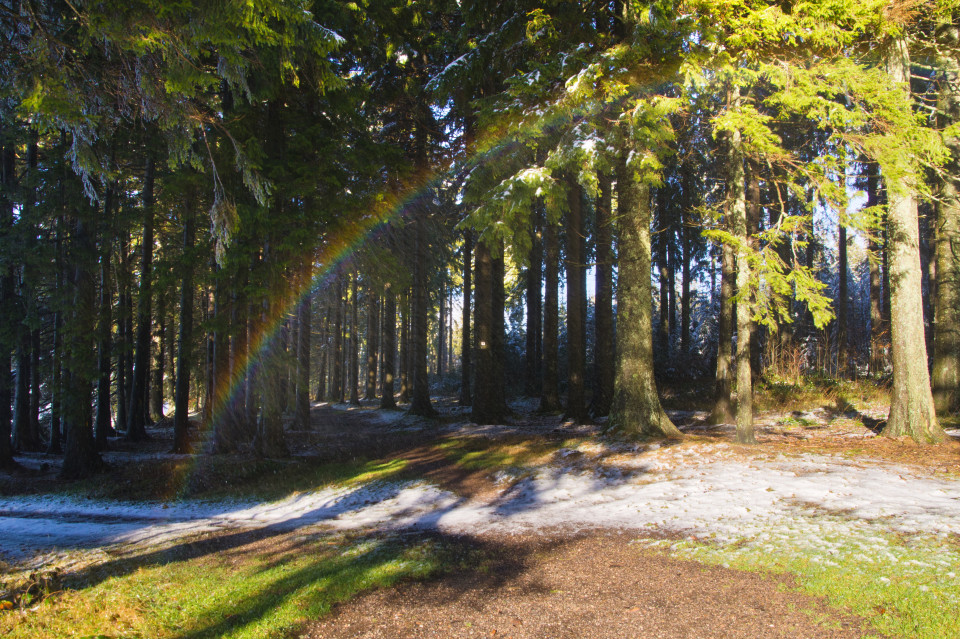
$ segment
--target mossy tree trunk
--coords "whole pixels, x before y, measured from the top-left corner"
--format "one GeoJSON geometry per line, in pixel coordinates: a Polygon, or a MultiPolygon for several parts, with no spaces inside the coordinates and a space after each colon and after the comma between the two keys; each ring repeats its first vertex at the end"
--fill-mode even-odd
{"type": "Polygon", "coordinates": [[[619,271],[617,295],[618,320],[616,373],[610,417],[610,427],[630,435],[680,437],[680,433],[667,416],[660,403],[654,377],[653,359],[651,263],[651,215],[649,186],[638,181],[622,159],[617,174],[618,196],[618,243],[619,271]]]}
{"type": "MultiPolygon", "coordinates": [[[[882,434],[891,437],[908,436],[918,442],[935,442],[944,440],[945,435],[936,418],[927,366],[921,287],[922,276],[919,253],[919,231],[917,203],[909,184],[887,178],[888,206],[888,239],[891,322],[891,351],[893,370],[890,414],[882,434]]],[[[910,61],[906,41],[896,38],[889,46],[886,59],[888,72],[892,80],[900,86],[905,100],[909,100],[910,61]]]]}
{"type": "Polygon", "coordinates": [[[612,188],[610,175],[602,172],[599,176],[599,194],[596,205],[596,265],[595,286],[596,290],[595,313],[595,344],[594,389],[591,408],[591,412],[594,418],[609,415],[613,394],[615,375],[615,346],[613,316],[613,277],[614,257],[612,249],[612,188]]]}
{"type": "MultiPolygon", "coordinates": [[[[960,138],[952,136],[945,140],[950,150],[950,160],[941,180],[936,223],[936,254],[937,294],[935,300],[934,343],[932,375],[932,388],[935,410],[940,417],[960,410],[960,138]]],[[[939,60],[941,83],[938,109],[943,127],[960,122],[960,94],[957,87],[960,82],[960,65],[954,57],[944,56],[939,60]]],[[[960,28],[951,24],[941,28],[940,39],[953,46],[960,44],[960,28]]]]}

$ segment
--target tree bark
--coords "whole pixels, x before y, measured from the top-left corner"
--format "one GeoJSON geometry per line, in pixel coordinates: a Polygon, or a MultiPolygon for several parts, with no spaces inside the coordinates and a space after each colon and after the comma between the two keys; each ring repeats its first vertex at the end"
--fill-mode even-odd
{"type": "MultiPolygon", "coordinates": [[[[878,237],[882,231],[878,228],[871,235],[868,245],[870,255],[869,264],[870,310],[870,372],[875,375],[882,373],[885,367],[886,338],[887,328],[884,321],[883,308],[883,300],[882,277],[880,269],[880,254],[884,249],[878,237]]],[[[864,165],[867,172],[866,187],[867,207],[876,207],[880,205],[880,179],[878,166],[872,162],[864,165]]]]}
{"type": "Polygon", "coordinates": [[[152,271],[154,232],[154,183],[155,163],[152,156],[147,157],[142,197],[144,221],[141,249],[140,288],[138,297],[137,326],[132,384],[126,436],[127,441],[137,442],[147,439],[146,429],[147,407],[146,403],[149,375],[152,317],[152,271]]]}
{"type": "Polygon", "coordinates": [[[531,245],[529,257],[529,265],[526,272],[526,325],[525,348],[525,395],[532,397],[539,397],[540,375],[542,368],[541,343],[542,325],[542,278],[543,254],[541,228],[541,215],[542,203],[538,202],[534,206],[534,223],[530,231],[531,245]]]}
{"type": "Polygon", "coordinates": [[[610,428],[634,436],[657,437],[682,437],[680,433],[667,416],[660,403],[655,382],[653,364],[652,288],[650,283],[651,263],[651,214],[649,186],[638,181],[624,158],[617,165],[618,213],[618,241],[619,271],[617,295],[618,319],[616,373],[610,416],[610,428]]]}
{"type": "Polygon", "coordinates": [[[312,320],[312,294],[308,294],[298,301],[297,312],[298,334],[297,349],[296,394],[294,416],[294,427],[301,430],[310,430],[310,398],[309,394],[310,376],[310,363],[312,320]]]}
{"type": "Polygon", "coordinates": [[[417,218],[414,222],[415,238],[415,257],[412,308],[413,384],[409,412],[414,415],[430,417],[436,415],[430,401],[428,366],[428,352],[429,348],[428,333],[429,300],[427,270],[427,243],[425,221],[419,216],[426,215],[426,211],[419,211],[417,218]]]}
{"type": "Polygon", "coordinates": [[[343,403],[343,374],[342,361],[343,339],[343,291],[342,274],[338,274],[336,278],[334,305],[333,348],[331,355],[331,371],[330,400],[339,403],[343,403]]]}
{"type": "Polygon", "coordinates": [[[98,346],[98,377],[96,395],[96,407],[94,429],[95,442],[98,450],[105,450],[107,445],[106,438],[114,433],[112,422],[110,381],[111,383],[112,341],[111,331],[113,323],[111,310],[113,295],[110,278],[110,266],[112,255],[114,220],[114,185],[107,187],[104,205],[104,220],[102,224],[99,277],[99,306],[97,336],[98,346]]]}
{"type": "MultiPolygon", "coordinates": [[[[7,334],[0,334],[0,468],[7,469],[18,466],[13,458],[11,402],[13,398],[13,377],[11,365],[12,344],[7,334]]],[[[15,153],[16,145],[6,123],[0,120],[0,182],[0,233],[7,234],[13,230],[15,203],[12,198],[15,188],[15,153]]],[[[16,319],[13,312],[14,306],[14,276],[13,265],[9,264],[0,270],[0,319],[5,333],[9,332],[16,319]]]]}
{"type": "Polygon", "coordinates": [[[505,416],[503,409],[502,386],[497,376],[497,358],[501,356],[497,349],[497,338],[495,334],[495,304],[496,269],[491,251],[486,242],[478,242],[475,253],[476,269],[474,315],[474,333],[476,358],[475,383],[472,417],[474,422],[480,424],[492,424],[500,422],[505,416]]]}
{"type": "Polygon", "coordinates": [[[720,309],[718,320],[718,346],[714,387],[714,404],[708,421],[713,424],[726,424],[735,422],[734,407],[732,399],[734,369],[732,344],[733,330],[733,302],[736,261],[733,247],[725,242],[722,247],[721,264],[720,309]]]}
{"type": "MultiPolygon", "coordinates": [[[[727,215],[731,235],[737,240],[736,254],[736,289],[737,293],[736,316],[737,333],[736,366],[737,399],[736,422],[736,442],[744,444],[756,443],[753,425],[752,402],[751,335],[753,324],[751,313],[752,303],[750,292],[750,271],[748,246],[750,242],[748,227],[745,168],[741,134],[739,130],[733,130],[725,133],[726,151],[727,215]]],[[[728,106],[735,109],[740,105],[740,87],[736,87],[728,94],[728,106]]]]}
{"type": "Polygon", "coordinates": [[[848,267],[847,244],[847,227],[841,223],[838,230],[838,289],[837,312],[837,355],[838,373],[842,376],[849,377],[848,364],[848,342],[849,338],[848,331],[848,267]]]}
{"type": "Polygon", "coordinates": [[[380,313],[380,301],[379,296],[372,287],[368,292],[367,315],[367,339],[366,362],[366,374],[364,399],[373,400],[377,398],[377,366],[379,357],[380,313]]]}
{"type": "MultiPolygon", "coordinates": [[[[928,371],[924,331],[917,204],[910,185],[887,178],[888,207],[888,244],[891,292],[891,343],[893,371],[890,414],[882,434],[891,437],[909,436],[917,442],[940,442],[946,437],[935,415],[928,371]]],[[[906,41],[899,37],[891,43],[886,54],[887,71],[893,82],[900,86],[905,100],[909,100],[910,62],[906,41]]]]}
{"type": "Polygon", "coordinates": [[[560,410],[561,406],[559,392],[559,264],[560,256],[558,227],[547,221],[544,226],[544,276],[545,280],[543,322],[543,366],[540,411],[546,413],[552,413],[560,410]]]}
{"type": "MultiPolygon", "coordinates": [[[[613,396],[616,366],[613,318],[613,285],[612,281],[614,261],[612,246],[612,193],[610,176],[603,172],[599,176],[599,196],[596,203],[596,222],[595,325],[594,388],[591,410],[593,417],[608,416],[613,396]]],[[[538,291],[540,285],[538,280],[537,285],[538,291]]]]}
{"type": "Polygon", "coordinates": [[[192,365],[193,323],[193,307],[194,257],[193,252],[195,241],[196,215],[193,209],[194,203],[191,198],[184,207],[185,217],[183,234],[182,279],[180,302],[180,316],[177,349],[174,420],[174,437],[173,452],[182,454],[191,452],[188,412],[190,381],[190,373],[192,365]]]}
{"type": "Polygon", "coordinates": [[[568,212],[566,220],[566,265],[567,329],[567,345],[568,367],[566,417],[580,423],[587,417],[586,407],[584,402],[585,380],[585,344],[583,339],[584,325],[582,287],[581,281],[585,276],[585,270],[582,249],[583,227],[582,204],[582,188],[570,174],[567,178],[567,190],[568,212]]]}
{"type": "Polygon", "coordinates": [[[473,348],[471,333],[471,315],[472,273],[473,233],[469,230],[465,230],[464,234],[463,255],[463,300],[461,344],[461,384],[459,402],[462,407],[472,405],[471,383],[472,365],[471,357],[473,348]]]}
{"type": "Polygon", "coordinates": [[[381,324],[383,337],[382,352],[380,409],[392,409],[396,408],[395,394],[396,321],[396,299],[392,283],[387,283],[384,288],[384,304],[381,324]]]}
{"type": "MultiPolygon", "coordinates": [[[[935,410],[940,417],[960,410],[960,176],[960,137],[950,136],[945,141],[950,151],[950,159],[940,185],[940,199],[937,204],[936,237],[937,294],[935,300],[934,341],[932,376],[932,388],[935,410]]],[[[944,56],[938,60],[941,82],[938,108],[943,128],[960,121],[960,65],[954,57],[944,56]]],[[[960,28],[951,24],[940,29],[939,38],[954,46],[960,44],[960,28]]]]}
{"type": "Polygon", "coordinates": [[[60,476],[64,479],[78,479],[88,477],[102,470],[104,464],[96,450],[92,429],[92,408],[91,397],[96,371],[95,366],[91,365],[90,356],[95,344],[95,305],[96,289],[93,279],[93,265],[89,256],[95,255],[93,238],[90,231],[91,223],[87,219],[89,212],[78,210],[74,226],[71,260],[70,283],[73,291],[68,338],[65,342],[65,358],[63,364],[63,379],[64,391],[62,408],[64,459],[60,476]]]}

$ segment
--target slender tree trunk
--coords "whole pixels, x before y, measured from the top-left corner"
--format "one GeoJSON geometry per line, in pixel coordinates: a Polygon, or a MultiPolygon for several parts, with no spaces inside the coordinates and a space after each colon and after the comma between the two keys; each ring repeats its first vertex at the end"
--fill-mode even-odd
{"type": "Polygon", "coordinates": [[[494,360],[493,377],[494,400],[497,404],[496,412],[504,417],[509,414],[505,393],[506,387],[505,379],[506,341],[505,312],[506,299],[505,290],[505,247],[503,241],[499,241],[496,250],[496,256],[492,261],[493,270],[492,291],[492,307],[491,312],[494,360]]]}
{"type": "MultiPolygon", "coordinates": [[[[609,414],[614,388],[616,367],[613,319],[613,288],[612,281],[614,261],[612,246],[612,197],[611,180],[609,174],[601,173],[599,177],[599,196],[596,203],[596,213],[595,342],[594,390],[591,411],[594,417],[601,417],[609,414]]],[[[538,280],[537,285],[538,291],[540,284],[538,280]]]]}
{"type": "Polygon", "coordinates": [[[379,297],[372,287],[368,293],[367,316],[367,339],[366,362],[366,374],[364,400],[372,400],[377,398],[377,367],[379,355],[380,313],[380,306],[379,297]]]}
{"type": "Polygon", "coordinates": [[[30,430],[29,410],[30,406],[30,385],[31,369],[30,332],[22,324],[18,329],[16,353],[17,370],[14,397],[13,442],[14,449],[23,452],[39,450],[40,442],[30,430]]]}
{"type": "MultiPolygon", "coordinates": [[[[736,308],[737,341],[736,356],[737,407],[736,418],[736,442],[744,444],[756,443],[753,426],[752,403],[751,338],[752,327],[750,285],[750,270],[747,246],[750,241],[747,216],[746,179],[741,134],[739,130],[733,130],[726,133],[725,139],[727,154],[726,162],[727,212],[731,235],[739,241],[736,251],[736,288],[739,299],[736,308]]],[[[737,108],[740,103],[740,92],[738,86],[729,92],[728,107],[737,108]]]]}
{"type": "Polygon", "coordinates": [[[98,374],[94,431],[97,450],[105,450],[107,446],[106,438],[115,434],[112,426],[111,399],[111,387],[112,337],[111,333],[113,322],[111,310],[113,294],[110,279],[110,266],[112,258],[112,233],[114,226],[114,188],[112,184],[106,191],[104,206],[104,220],[102,224],[99,278],[99,306],[97,336],[98,342],[98,374]]]}
{"type": "Polygon", "coordinates": [[[544,227],[544,276],[545,280],[543,322],[543,366],[540,411],[546,413],[553,413],[561,409],[559,390],[559,266],[560,255],[558,227],[546,221],[544,227]]]}
{"type": "MultiPolygon", "coordinates": [[[[868,246],[870,256],[869,263],[870,309],[870,373],[875,374],[881,373],[885,367],[885,335],[887,330],[885,324],[882,310],[883,304],[882,278],[880,268],[880,254],[883,248],[877,236],[881,232],[879,228],[871,235],[868,246]]],[[[876,207],[880,205],[880,179],[878,166],[874,162],[865,163],[866,181],[867,207],[876,207]]]]}
{"type": "MultiPolygon", "coordinates": [[[[916,200],[909,184],[892,180],[887,177],[890,276],[891,290],[891,337],[893,372],[890,413],[883,434],[890,437],[909,436],[918,442],[940,442],[946,437],[935,414],[927,365],[927,355],[924,337],[923,306],[921,291],[921,270],[919,254],[919,230],[916,200]]],[[[886,57],[887,71],[893,81],[903,88],[904,99],[909,99],[910,59],[905,39],[899,38],[890,43],[886,57]]]]}
{"type": "Polygon", "coordinates": [[[358,310],[359,304],[357,275],[355,272],[352,278],[351,293],[351,324],[350,331],[351,335],[350,344],[350,390],[349,399],[351,404],[356,405],[360,403],[358,391],[359,383],[359,333],[358,310]]]}
{"type": "Polygon", "coordinates": [[[414,222],[415,238],[415,255],[412,312],[413,380],[411,403],[409,410],[411,414],[423,416],[432,416],[436,413],[431,404],[429,389],[428,364],[428,331],[429,297],[427,289],[427,243],[425,223],[419,216],[414,222]]]}
{"type": "Polygon", "coordinates": [[[471,335],[471,317],[472,271],[473,236],[471,230],[466,230],[464,234],[463,257],[463,299],[461,349],[461,385],[459,402],[461,406],[472,405],[471,382],[472,364],[471,357],[473,346],[471,335]]]}
{"type": "Polygon", "coordinates": [[[312,295],[307,295],[300,300],[297,309],[298,321],[296,402],[294,414],[294,427],[301,430],[310,430],[310,400],[309,396],[310,374],[310,363],[312,320],[312,295]]]}
{"type": "Polygon", "coordinates": [[[542,265],[543,261],[541,235],[541,215],[542,203],[538,202],[534,206],[535,221],[530,233],[531,243],[528,268],[526,274],[526,328],[525,351],[525,395],[532,397],[539,397],[540,385],[540,374],[542,367],[540,348],[542,315],[542,265]]]}
{"type": "Polygon", "coordinates": [[[669,346],[670,329],[668,263],[667,242],[664,236],[665,231],[660,228],[657,240],[657,257],[659,292],[659,317],[655,358],[658,364],[664,364],[670,361],[669,346]]]}
{"type": "MultiPolygon", "coordinates": [[[[935,299],[934,343],[932,375],[933,397],[936,412],[941,417],[960,410],[960,137],[951,136],[944,139],[950,151],[950,160],[940,186],[940,199],[937,204],[936,236],[937,292],[935,299]]],[[[954,57],[944,56],[938,60],[941,77],[941,83],[938,109],[941,115],[941,125],[945,128],[960,121],[960,66],[954,57]]],[[[941,29],[940,38],[953,46],[960,44],[960,28],[954,25],[946,25],[941,29]]]]}
{"type": "Polygon", "coordinates": [[[174,418],[174,439],[173,452],[181,454],[191,452],[188,412],[190,381],[190,372],[192,365],[193,323],[194,253],[196,218],[192,197],[185,208],[185,218],[183,234],[183,256],[182,279],[180,302],[180,318],[177,348],[176,376],[174,418]]]}
{"type": "Polygon", "coordinates": [[[622,158],[617,167],[618,207],[618,257],[619,271],[617,297],[618,320],[616,372],[614,392],[610,415],[610,428],[635,436],[676,437],[682,436],[663,410],[659,400],[654,376],[653,361],[651,262],[651,215],[649,185],[639,182],[622,158]]]}
{"type": "Polygon", "coordinates": [[[156,325],[155,338],[158,348],[155,353],[155,361],[151,371],[152,380],[150,391],[150,416],[152,421],[159,422],[164,418],[163,408],[164,404],[164,381],[166,358],[168,347],[168,335],[166,330],[167,302],[167,292],[164,288],[158,291],[157,298],[155,318],[156,325]]]}
{"type": "Polygon", "coordinates": [[[396,403],[394,395],[395,391],[396,323],[396,299],[392,283],[386,283],[384,290],[384,304],[381,324],[383,337],[382,352],[380,409],[392,409],[396,407],[396,403]]]}
{"type": "Polygon", "coordinates": [[[409,291],[404,291],[401,302],[399,364],[400,389],[399,400],[400,403],[406,403],[410,401],[411,390],[410,377],[410,333],[409,328],[410,306],[410,298],[409,291]]]}
{"type": "Polygon", "coordinates": [[[733,247],[725,243],[722,247],[720,297],[720,311],[718,319],[718,347],[714,388],[714,404],[709,420],[712,424],[733,423],[735,419],[732,398],[734,369],[732,344],[733,330],[733,302],[736,261],[733,247]]]}
{"type": "MultiPolygon", "coordinates": [[[[11,354],[12,346],[7,335],[0,334],[0,468],[6,469],[18,466],[13,458],[11,402],[13,398],[13,377],[11,365],[11,354]]],[[[6,123],[0,121],[0,163],[2,191],[0,191],[0,233],[6,234],[12,232],[15,202],[11,199],[15,189],[15,142],[6,136],[13,137],[7,130],[6,123]]],[[[4,327],[14,326],[14,273],[12,263],[0,269],[0,318],[4,327]]]]}
{"type": "Polygon", "coordinates": [[[144,222],[141,250],[140,289],[138,298],[137,323],[133,376],[126,436],[129,441],[137,442],[147,439],[146,428],[147,407],[146,403],[149,375],[152,316],[152,271],[154,232],[154,181],[155,165],[154,160],[151,155],[147,160],[142,194],[144,222]]]}
{"type": "Polygon", "coordinates": [[[96,450],[92,429],[92,391],[96,373],[95,367],[90,365],[90,354],[95,346],[96,287],[93,278],[94,268],[90,256],[95,255],[90,229],[89,213],[78,211],[73,233],[70,282],[73,293],[71,304],[71,316],[65,350],[63,376],[64,392],[62,410],[64,445],[64,461],[60,476],[64,479],[77,479],[90,476],[102,470],[104,464],[96,450]]]}
{"type": "Polygon", "coordinates": [[[690,364],[690,349],[691,333],[690,328],[691,300],[691,263],[693,259],[690,236],[687,217],[688,211],[685,205],[681,210],[681,229],[680,233],[681,245],[681,272],[682,278],[680,308],[680,336],[681,364],[686,371],[690,364]]]}
{"type": "Polygon", "coordinates": [[[567,390],[566,417],[581,423],[587,416],[584,400],[585,345],[582,339],[584,325],[581,310],[583,305],[581,280],[585,275],[583,255],[581,250],[583,234],[582,203],[582,189],[573,176],[567,176],[567,192],[568,210],[566,222],[566,270],[568,375],[567,390]]]}
{"type": "Polygon", "coordinates": [[[40,359],[41,347],[41,333],[39,328],[32,330],[32,343],[31,390],[31,400],[30,411],[31,427],[34,433],[38,433],[38,440],[40,437],[40,403],[41,381],[40,359]]]}
{"type": "Polygon", "coordinates": [[[328,304],[324,301],[323,312],[323,325],[321,333],[320,348],[320,361],[318,375],[317,391],[315,397],[315,401],[320,402],[328,397],[328,368],[329,352],[330,312],[328,304]]]}
{"type": "Polygon", "coordinates": [[[331,369],[332,375],[330,391],[330,400],[336,402],[343,403],[343,376],[342,361],[343,339],[343,290],[342,275],[338,275],[336,279],[334,305],[333,346],[331,357],[331,369]]]}
{"type": "Polygon", "coordinates": [[[840,223],[838,233],[838,289],[837,312],[837,355],[838,371],[841,376],[849,376],[848,365],[848,301],[849,297],[848,284],[847,230],[845,225],[840,223]]]}
{"type": "MultiPolygon", "coordinates": [[[[51,388],[50,435],[46,453],[51,454],[58,454],[62,452],[62,424],[61,415],[62,411],[63,381],[62,368],[64,343],[63,339],[64,309],[66,305],[62,300],[65,293],[65,263],[63,245],[63,238],[65,221],[61,214],[56,221],[55,258],[56,278],[56,296],[58,301],[54,315],[53,358],[51,388]]],[[[66,201],[61,197],[62,202],[66,201]]]]}
{"type": "Polygon", "coordinates": [[[224,270],[216,262],[213,266],[215,287],[214,302],[214,320],[215,324],[214,343],[214,360],[212,396],[213,400],[212,417],[212,452],[217,453],[233,452],[236,445],[236,426],[230,405],[232,388],[230,331],[230,326],[233,322],[231,296],[224,270]]]}
{"type": "Polygon", "coordinates": [[[476,373],[472,417],[474,422],[480,424],[493,424],[503,420],[502,403],[502,388],[497,377],[497,359],[494,312],[495,304],[494,300],[495,272],[494,260],[489,247],[485,242],[477,243],[475,254],[476,267],[474,317],[474,332],[476,359],[476,373]]]}
{"type": "MultiPolygon", "coordinates": [[[[437,376],[442,378],[444,371],[444,358],[446,335],[446,291],[445,282],[441,281],[438,297],[439,306],[437,327],[438,328],[436,371],[437,376]]],[[[444,271],[443,276],[447,274],[444,271]]]]}

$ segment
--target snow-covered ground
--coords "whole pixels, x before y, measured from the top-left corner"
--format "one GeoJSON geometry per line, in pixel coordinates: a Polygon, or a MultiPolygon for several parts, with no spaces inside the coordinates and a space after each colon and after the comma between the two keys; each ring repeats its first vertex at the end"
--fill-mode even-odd
{"type": "Polygon", "coordinates": [[[99,547],[118,543],[156,546],[198,533],[228,530],[322,528],[334,530],[439,530],[452,533],[513,532],[607,528],[710,538],[721,543],[793,532],[815,541],[832,527],[866,526],[879,531],[960,536],[960,480],[928,477],[896,464],[815,455],[744,458],[725,444],[629,447],[600,442],[584,442],[576,450],[561,449],[557,464],[501,473],[503,491],[496,498],[473,502],[424,482],[375,482],[364,486],[329,488],[296,495],[277,502],[178,502],[165,505],[117,503],[55,497],[13,497],[0,501],[0,554],[11,560],[46,550],[99,547]]]}

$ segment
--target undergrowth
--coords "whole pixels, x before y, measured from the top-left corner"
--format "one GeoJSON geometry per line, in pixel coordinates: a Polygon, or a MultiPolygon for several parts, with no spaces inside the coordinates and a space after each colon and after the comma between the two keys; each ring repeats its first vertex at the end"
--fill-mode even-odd
{"type": "Polygon", "coordinates": [[[692,539],[675,542],[664,540],[650,541],[649,545],[663,547],[682,557],[743,570],[792,574],[802,592],[827,599],[833,605],[865,618],[883,635],[924,639],[960,637],[960,620],[955,613],[960,607],[960,544],[944,536],[930,535],[897,535],[867,522],[825,518],[826,525],[795,530],[772,527],[770,531],[731,543],[706,543],[692,539]]]}
{"type": "Polygon", "coordinates": [[[459,566],[463,568],[473,563],[472,551],[446,541],[429,538],[403,542],[376,538],[354,539],[289,535],[226,548],[213,545],[197,556],[196,547],[186,544],[180,548],[184,558],[164,553],[163,557],[119,561],[72,579],[76,581],[33,607],[0,612],[0,636],[16,639],[41,639],[70,636],[91,638],[136,637],[195,639],[227,637],[236,639],[284,637],[306,621],[327,615],[333,605],[366,590],[390,586],[402,580],[421,579],[459,566]]]}

